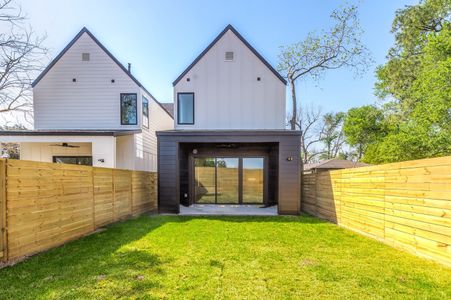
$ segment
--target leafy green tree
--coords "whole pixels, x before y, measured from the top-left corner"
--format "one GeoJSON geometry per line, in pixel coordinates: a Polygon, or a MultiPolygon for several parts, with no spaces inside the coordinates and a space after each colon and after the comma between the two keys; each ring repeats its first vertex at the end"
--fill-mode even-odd
{"type": "MultiPolygon", "coordinates": [[[[371,137],[370,141],[363,150],[363,160],[372,163],[381,163],[440,156],[451,155],[451,30],[450,20],[451,10],[451,0],[423,0],[417,5],[409,6],[397,11],[392,30],[395,35],[395,43],[388,53],[388,62],[384,65],[377,68],[377,75],[376,94],[383,99],[389,99],[382,108],[383,121],[381,121],[382,129],[379,133],[371,137]]],[[[350,125],[351,129],[345,129],[345,136],[349,143],[353,143],[356,137],[363,137],[365,131],[358,126],[354,128],[350,125]]],[[[359,118],[365,117],[363,112],[359,118]]]]}
{"type": "Polygon", "coordinates": [[[389,51],[387,56],[388,62],[384,65],[377,68],[377,72],[378,81],[376,84],[376,93],[382,98],[389,96],[393,97],[399,105],[400,113],[410,112],[412,105],[418,101],[411,92],[412,85],[417,79],[422,66],[421,61],[424,53],[424,49],[432,36],[439,34],[449,23],[451,1],[447,0],[428,0],[422,1],[417,5],[407,6],[403,9],[398,10],[392,25],[392,32],[395,36],[395,44],[389,51]]]}
{"type": "Polygon", "coordinates": [[[327,159],[336,158],[342,149],[344,143],[343,126],[343,122],[345,118],[345,114],[342,112],[336,113],[328,113],[323,116],[323,123],[324,121],[323,129],[320,136],[320,140],[324,145],[324,150],[320,157],[322,159],[327,159]]]}
{"type": "MultiPolygon", "coordinates": [[[[410,112],[407,113],[405,118],[400,118],[396,121],[392,121],[389,133],[379,144],[371,145],[365,154],[365,160],[375,163],[379,163],[450,155],[451,151],[451,32],[449,24],[437,35],[429,38],[429,43],[424,49],[421,59],[420,71],[418,70],[417,77],[410,87],[410,92],[416,103],[410,107],[410,112]]],[[[393,119],[396,114],[387,114],[393,119]]],[[[390,123],[387,118],[386,123],[390,123]]]]}
{"type": "Polygon", "coordinates": [[[363,154],[369,145],[378,142],[386,135],[384,121],[383,111],[372,105],[367,105],[361,107],[351,108],[347,113],[343,127],[346,142],[351,146],[356,148],[357,154],[357,159],[360,160],[363,154]]]}

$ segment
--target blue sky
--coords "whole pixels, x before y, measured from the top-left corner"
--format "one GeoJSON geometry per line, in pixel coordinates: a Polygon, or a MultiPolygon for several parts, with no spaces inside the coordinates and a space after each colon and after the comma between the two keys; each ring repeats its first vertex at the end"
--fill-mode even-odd
{"type": "MultiPolygon", "coordinates": [[[[45,44],[50,50],[50,58],[56,56],[84,25],[124,64],[132,63],[132,72],[160,102],[172,102],[172,82],[216,36],[228,23],[232,24],[273,66],[277,65],[279,46],[293,43],[304,39],[309,31],[318,30],[329,27],[329,13],[343,2],[336,0],[298,1],[256,1],[252,0],[240,1],[202,1],[198,0],[184,1],[163,0],[159,1],[55,0],[18,0],[29,18],[29,22],[38,33],[47,33],[45,44]]],[[[298,84],[298,94],[302,103],[313,103],[322,107],[323,112],[334,111],[345,111],[352,107],[374,102],[373,88],[375,80],[374,72],[376,65],[384,63],[387,51],[393,43],[393,37],[390,33],[391,25],[396,9],[418,2],[411,0],[368,0],[360,2],[360,17],[362,26],[365,31],[363,41],[371,51],[375,62],[368,73],[361,78],[355,78],[350,70],[332,71],[318,84],[309,80],[298,84]]]]}

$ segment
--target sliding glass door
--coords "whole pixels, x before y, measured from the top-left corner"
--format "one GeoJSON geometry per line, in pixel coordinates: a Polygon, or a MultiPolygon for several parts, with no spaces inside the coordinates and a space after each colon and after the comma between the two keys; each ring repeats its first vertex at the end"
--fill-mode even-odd
{"type": "Polygon", "coordinates": [[[263,203],[264,179],[264,158],[260,157],[258,158],[243,158],[242,161],[243,186],[242,195],[242,203],[263,203]]]}
{"type": "Polygon", "coordinates": [[[195,196],[195,202],[199,203],[212,204],[216,203],[216,180],[215,176],[216,171],[215,164],[215,158],[195,158],[194,164],[195,172],[195,184],[194,188],[195,196]]]}
{"type": "Polygon", "coordinates": [[[196,157],[194,160],[194,199],[196,203],[207,204],[262,204],[264,201],[264,157],[196,157]]]}
{"type": "Polygon", "coordinates": [[[216,158],[216,180],[217,184],[216,197],[216,204],[222,204],[226,203],[231,204],[239,204],[239,158],[216,158]]]}

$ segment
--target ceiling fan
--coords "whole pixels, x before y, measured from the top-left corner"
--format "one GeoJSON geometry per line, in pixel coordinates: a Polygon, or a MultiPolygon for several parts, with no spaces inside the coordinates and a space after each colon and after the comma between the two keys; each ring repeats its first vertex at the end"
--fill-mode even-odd
{"type": "Polygon", "coordinates": [[[71,145],[67,143],[62,143],[60,144],[53,144],[49,146],[53,146],[66,147],[73,148],[79,148],[80,146],[75,145],[71,145]]]}

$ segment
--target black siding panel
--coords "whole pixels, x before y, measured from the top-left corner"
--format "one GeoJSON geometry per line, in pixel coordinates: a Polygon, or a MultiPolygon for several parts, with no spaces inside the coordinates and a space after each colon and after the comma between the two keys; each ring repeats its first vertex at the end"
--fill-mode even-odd
{"type": "MultiPolygon", "coordinates": [[[[216,135],[209,133],[203,135],[202,133],[189,135],[175,132],[171,133],[157,134],[158,142],[158,168],[159,172],[158,181],[159,212],[164,213],[178,213],[181,200],[185,203],[184,194],[189,192],[189,154],[194,144],[198,146],[214,143],[239,143],[248,145],[247,151],[254,151],[250,145],[258,143],[262,150],[269,154],[268,169],[268,201],[278,204],[279,214],[300,214],[300,137],[296,134],[267,134],[262,131],[254,135],[248,135],[232,132],[228,135],[223,133],[216,135]],[[292,157],[291,161],[286,159],[292,157]]],[[[233,153],[234,149],[217,149],[212,151],[233,153]]]]}
{"type": "Polygon", "coordinates": [[[177,151],[178,147],[177,143],[173,141],[167,141],[163,138],[158,138],[158,152],[159,156],[158,163],[158,208],[160,213],[178,213],[179,210],[177,194],[173,192],[178,189],[177,179],[178,167],[176,162],[178,161],[178,155],[177,151]]]}

